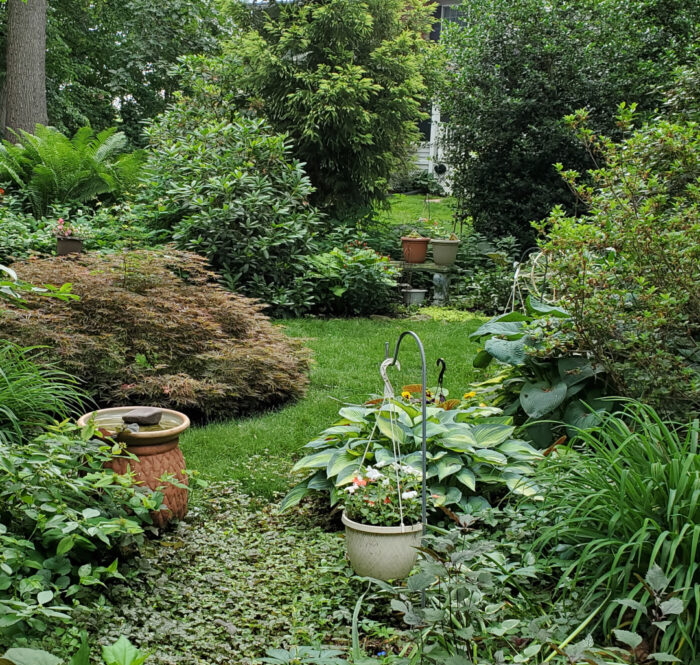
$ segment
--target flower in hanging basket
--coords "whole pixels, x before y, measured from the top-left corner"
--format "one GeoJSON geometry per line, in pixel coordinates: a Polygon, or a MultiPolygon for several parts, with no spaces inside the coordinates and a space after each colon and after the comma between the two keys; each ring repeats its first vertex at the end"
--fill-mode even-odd
{"type": "Polygon", "coordinates": [[[348,487],[344,489],[343,503],[346,516],[357,523],[381,526],[398,526],[402,524],[411,525],[421,521],[421,471],[411,466],[395,463],[371,466],[359,470],[348,487]]]}

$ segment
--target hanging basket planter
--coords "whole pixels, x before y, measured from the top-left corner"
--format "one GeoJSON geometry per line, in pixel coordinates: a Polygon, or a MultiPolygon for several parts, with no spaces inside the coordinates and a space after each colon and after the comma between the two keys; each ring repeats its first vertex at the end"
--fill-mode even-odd
{"type": "Polygon", "coordinates": [[[349,560],[356,574],[383,580],[400,579],[408,577],[417,559],[418,548],[421,544],[423,525],[419,523],[405,526],[378,526],[359,523],[349,519],[343,512],[342,521],[345,526],[346,546],[349,560]]]}

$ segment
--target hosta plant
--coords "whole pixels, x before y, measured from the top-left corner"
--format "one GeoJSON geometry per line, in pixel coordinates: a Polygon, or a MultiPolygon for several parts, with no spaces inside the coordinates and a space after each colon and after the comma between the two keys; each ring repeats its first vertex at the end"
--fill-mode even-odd
{"type": "Polygon", "coordinates": [[[527,425],[523,434],[541,448],[550,445],[558,434],[558,428],[543,420],[563,422],[570,426],[584,427],[596,423],[596,416],[587,406],[594,406],[596,410],[605,409],[607,405],[598,399],[605,393],[600,367],[591,361],[586,353],[578,349],[572,334],[569,314],[561,308],[545,304],[529,296],[526,302],[526,312],[512,312],[491,319],[474,332],[470,337],[483,340],[484,348],[474,357],[474,367],[486,368],[495,360],[504,367],[503,371],[481,383],[473,384],[478,396],[499,407],[519,425],[527,425]]]}
{"type": "MultiPolygon", "coordinates": [[[[499,415],[500,411],[494,407],[443,408],[431,405],[427,409],[426,435],[427,439],[427,478],[429,491],[435,506],[458,506],[466,510],[482,504],[508,490],[531,497],[538,495],[538,488],[531,479],[541,455],[528,443],[513,437],[515,427],[499,415]]],[[[306,474],[305,478],[288,493],[281,505],[282,510],[288,509],[313,491],[329,491],[332,506],[340,500],[343,488],[352,482],[363,462],[376,466],[396,462],[421,470],[422,418],[420,407],[412,403],[411,397],[340,408],[341,419],[305,446],[311,451],[295,464],[293,472],[306,474]]]]}

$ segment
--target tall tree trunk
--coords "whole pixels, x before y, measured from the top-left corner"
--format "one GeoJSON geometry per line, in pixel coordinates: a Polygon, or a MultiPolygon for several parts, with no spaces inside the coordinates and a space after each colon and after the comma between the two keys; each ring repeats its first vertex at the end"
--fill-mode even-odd
{"type": "Polygon", "coordinates": [[[6,76],[4,128],[22,129],[34,134],[36,123],[47,124],[46,81],[45,73],[47,0],[7,0],[6,76]]]}

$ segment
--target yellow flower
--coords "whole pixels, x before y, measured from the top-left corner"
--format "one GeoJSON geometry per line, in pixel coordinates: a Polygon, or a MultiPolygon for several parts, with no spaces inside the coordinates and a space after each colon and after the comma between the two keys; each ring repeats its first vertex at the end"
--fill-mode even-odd
{"type": "Polygon", "coordinates": [[[476,392],[475,391],[471,391],[466,393],[465,393],[463,397],[465,399],[469,399],[475,396],[476,394],[476,392]]]}
{"type": "Polygon", "coordinates": [[[407,391],[403,391],[401,394],[401,396],[405,399],[410,399],[412,395],[411,396],[411,392],[407,391]]]}

